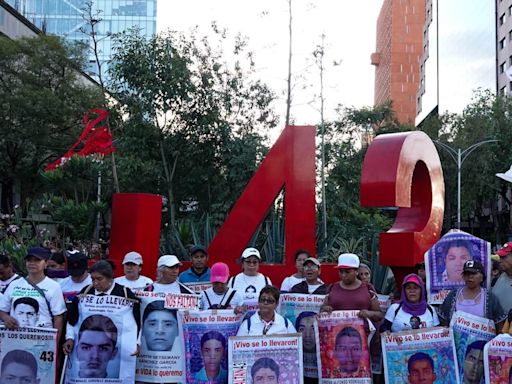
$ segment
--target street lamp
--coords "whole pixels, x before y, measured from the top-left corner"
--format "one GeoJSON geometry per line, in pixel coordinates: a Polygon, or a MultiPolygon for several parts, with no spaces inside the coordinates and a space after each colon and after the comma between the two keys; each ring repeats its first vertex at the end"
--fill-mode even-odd
{"type": "Polygon", "coordinates": [[[455,162],[457,166],[457,229],[460,229],[461,217],[460,218],[461,205],[460,201],[461,193],[461,168],[464,162],[471,153],[476,149],[482,145],[487,143],[496,142],[500,140],[490,139],[492,140],[487,140],[476,143],[463,150],[459,148],[455,149],[444,143],[438,140],[434,140],[435,143],[439,145],[446,150],[455,162]]]}

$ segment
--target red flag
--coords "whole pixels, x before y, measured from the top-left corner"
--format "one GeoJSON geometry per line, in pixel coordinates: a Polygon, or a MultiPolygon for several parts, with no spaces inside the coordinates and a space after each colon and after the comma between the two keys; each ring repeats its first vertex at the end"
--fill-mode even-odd
{"type": "Polygon", "coordinates": [[[107,155],[115,151],[115,148],[112,142],[112,137],[108,127],[104,125],[96,126],[108,118],[108,111],[101,109],[94,109],[87,112],[84,117],[84,122],[85,128],[77,142],[67,151],[65,155],[48,165],[45,169],[45,171],[50,171],[62,165],[74,155],[81,156],[87,156],[93,154],[107,155]],[[82,149],[77,150],[78,146],[83,143],[82,149]],[[89,119],[92,114],[96,115],[94,119],[89,119]]]}

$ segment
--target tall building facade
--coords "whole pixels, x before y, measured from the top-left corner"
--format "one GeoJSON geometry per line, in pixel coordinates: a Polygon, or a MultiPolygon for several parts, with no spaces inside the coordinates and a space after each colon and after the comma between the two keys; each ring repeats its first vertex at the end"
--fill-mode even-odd
{"type": "Polygon", "coordinates": [[[433,113],[443,113],[447,111],[453,113],[461,113],[466,105],[470,104],[474,91],[479,88],[496,91],[496,8],[494,2],[457,0],[444,1],[438,0],[426,0],[426,21],[423,33],[424,51],[420,64],[421,75],[420,86],[417,97],[417,108],[416,125],[420,125],[426,117],[433,113]]]}
{"type": "Polygon", "coordinates": [[[508,95],[512,94],[512,0],[496,0],[496,28],[497,36],[496,40],[497,58],[497,90],[500,95],[508,95]]]}
{"type": "MultiPolygon", "coordinates": [[[[123,31],[136,26],[141,29],[142,33],[149,37],[156,33],[157,0],[92,0],[92,14],[96,15],[99,10],[97,21],[95,25],[96,39],[98,43],[98,52],[103,74],[106,73],[108,61],[112,54],[112,42],[110,36],[115,33],[123,31]]],[[[69,40],[80,40],[92,45],[92,39],[81,31],[88,31],[85,12],[87,0],[7,0],[8,3],[37,27],[46,33],[61,36],[69,40]]],[[[89,57],[89,72],[97,76],[97,67],[94,54],[91,49],[89,57]]]]}
{"type": "Polygon", "coordinates": [[[374,102],[376,106],[389,100],[393,101],[393,108],[398,119],[402,123],[414,124],[416,113],[416,97],[420,81],[420,59],[423,52],[423,32],[425,21],[425,0],[384,0],[377,22],[376,52],[371,55],[371,62],[375,67],[375,81],[374,102]]]}

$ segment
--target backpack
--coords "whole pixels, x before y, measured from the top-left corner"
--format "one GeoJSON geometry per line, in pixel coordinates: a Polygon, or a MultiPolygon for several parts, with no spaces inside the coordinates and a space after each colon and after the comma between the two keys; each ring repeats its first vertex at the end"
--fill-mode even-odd
{"type": "Polygon", "coordinates": [[[212,305],[212,304],[208,296],[206,291],[204,291],[204,294],[207,300],[209,305],[209,309],[228,309],[231,301],[236,293],[236,290],[232,290],[231,294],[228,297],[225,303],[223,305],[222,302],[224,300],[224,296],[221,300],[219,304],[212,305]]]}

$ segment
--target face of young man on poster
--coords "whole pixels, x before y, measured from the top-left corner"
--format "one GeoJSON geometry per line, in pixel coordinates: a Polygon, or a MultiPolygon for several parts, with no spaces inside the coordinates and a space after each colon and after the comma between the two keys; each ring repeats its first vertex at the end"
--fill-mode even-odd
{"type": "Polygon", "coordinates": [[[206,372],[218,372],[224,355],[224,348],[221,341],[214,339],[210,339],[205,342],[201,348],[201,354],[205,368],[206,372]]]}
{"type": "Polygon", "coordinates": [[[155,310],[149,314],[143,324],[143,333],[148,350],[155,351],[171,351],[176,337],[178,334],[178,328],[176,318],[170,310],[155,310]]]}
{"type": "Polygon", "coordinates": [[[14,316],[18,322],[20,327],[32,327],[36,326],[39,316],[35,308],[30,305],[26,304],[18,304],[14,311],[14,316]]]}
{"type": "Polygon", "coordinates": [[[483,351],[475,348],[470,350],[470,351],[465,358],[464,362],[464,366],[463,379],[464,384],[476,384],[480,383],[482,377],[484,372],[483,351]]]}
{"type": "Polygon", "coordinates": [[[30,367],[20,363],[16,362],[11,363],[7,364],[1,374],[0,379],[0,384],[16,384],[20,383],[25,384],[39,384],[40,380],[35,377],[32,373],[30,367]]]}
{"type": "Polygon", "coordinates": [[[334,355],[339,363],[339,367],[342,372],[352,373],[357,371],[361,360],[363,356],[361,341],[360,337],[348,335],[339,338],[336,344],[335,349],[334,355]]]}
{"type": "Polygon", "coordinates": [[[268,368],[261,368],[257,371],[256,371],[253,377],[253,383],[256,384],[278,384],[278,378],[276,374],[272,369],[268,368]]]}
{"type": "Polygon", "coordinates": [[[427,360],[417,360],[411,364],[409,371],[408,379],[410,384],[432,384],[436,381],[436,376],[429,361],[427,360]]]}
{"type": "Polygon", "coordinates": [[[314,330],[314,316],[309,316],[301,319],[297,331],[303,334],[303,350],[306,352],[316,352],[316,342],[314,330]]]}
{"type": "Polygon", "coordinates": [[[107,377],[107,368],[109,361],[115,358],[117,350],[113,341],[106,332],[85,330],[81,335],[76,350],[77,359],[79,364],[79,378],[103,378],[107,377]]]}

